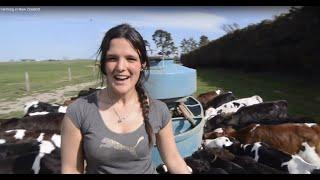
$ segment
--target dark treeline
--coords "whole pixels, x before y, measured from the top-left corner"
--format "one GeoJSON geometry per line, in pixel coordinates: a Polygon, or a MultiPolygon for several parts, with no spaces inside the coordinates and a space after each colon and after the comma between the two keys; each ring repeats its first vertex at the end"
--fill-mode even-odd
{"type": "Polygon", "coordinates": [[[317,72],[320,66],[320,38],[319,34],[320,30],[320,7],[291,7],[288,13],[275,16],[275,20],[265,20],[257,24],[254,24],[242,29],[237,29],[216,40],[212,41],[208,44],[181,56],[181,61],[183,65],[193,68],[204,66],[234,68],[241,68],[247,71],[281,71],[292,72],[300,74],[313,74],[317,72]]]}

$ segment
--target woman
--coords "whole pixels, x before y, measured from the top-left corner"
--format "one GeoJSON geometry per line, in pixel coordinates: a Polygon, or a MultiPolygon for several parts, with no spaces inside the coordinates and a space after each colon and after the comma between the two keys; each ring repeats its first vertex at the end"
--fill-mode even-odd
{"type": "Polygon", "coordinates": [[[83,98],[80,98],[69,106],[62,124],[62,140],[61,145],[62,173],[110,173],[157,173],[152,164],[151,154],[152,146],[156,143],[163,161],[166,165],[170,173],[190,173],[188,167],[179,153],[175,143],[174,138],[170,114],[166,104],[158,100],[152,99],[146,94],[142,86],[145,74],[149,68],[149,63],[143,38],[134,28],[127,24],[122,24],[112,28],[106,33],[99,50],[101,55],[100,64],[100,69],[103,75],[102,82],[106,81],[107,87],[83,98]],[[84,171],[84,160],[86,160],[86,168],[84,171]]]}

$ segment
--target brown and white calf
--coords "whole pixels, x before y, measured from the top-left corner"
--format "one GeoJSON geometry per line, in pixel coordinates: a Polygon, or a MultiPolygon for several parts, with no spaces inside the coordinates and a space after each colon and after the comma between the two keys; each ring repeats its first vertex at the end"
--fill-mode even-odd
{"type": "MultiPolygon", "coordinates": [[[[234,154],[234,157],[232,161],[247,168],[245,170],[252,170],[253,173],[269,173],[276,174],[281,173],[281,171],[292,174],[316,174],[320,172],[320,168],[315,165],[311,164],[307,162],[299,156],[290,154],[272,147],[265,143],[261,142],[257,142],[250,144],[242,144],[237,141],[232,141],[227,137],[222,136],[214,139],[208,139],[204,140],[203,145],[204,149],[211,148],[217,148],[225,150],[234,154]],[[257,164],[253,163],[252,161],[259,163],[257,164]]],[[[224,152],[225,155],[225,151],[220,151],[224,152]]]]}
{"type": "Polygon", "coordinates": [[[211,91],[203,93],[197,96],[197,100],[201,103],[204,109],[207,109],[207,106],[208,102],[212,101],[213,99],[221,93],[221,90],[217,90],[215,91],[211,91]]]}
{"type": "Polygon", "coordinates": [[[284,123],[286,124],[270,125],[252,124],[248,126],[237,131],[230,127],[226,128],[220,128],[213,131],[204,135],[205,139],[215,138],[221,136],[233,137],[238,140],[243,144],[251,144],[257,142],[262,142],[267,144],[275,148],[283,151],[293,155],[298,155],[308,162],[320,168],[320,125],[313,123],[284,123]]]}

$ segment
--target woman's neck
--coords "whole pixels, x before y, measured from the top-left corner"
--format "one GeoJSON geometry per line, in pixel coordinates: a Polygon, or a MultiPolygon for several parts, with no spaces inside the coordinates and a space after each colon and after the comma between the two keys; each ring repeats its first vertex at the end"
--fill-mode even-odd
{"type": "Polygon", "coordinates": [[[106,97],[110,100],[112,104],[117,104],[121,106],[125,106],[133,104],[138,101],[138,95],[136,90],[134,89],[130,91],[127,93],[123,94],[119,94],[115,92],[110,88],[106,88],[106,97]]]}

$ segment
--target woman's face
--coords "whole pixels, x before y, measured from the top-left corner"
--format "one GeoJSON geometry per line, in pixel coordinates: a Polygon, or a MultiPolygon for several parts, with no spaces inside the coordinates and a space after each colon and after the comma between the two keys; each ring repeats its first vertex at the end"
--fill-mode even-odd
{"type": "Polygon", "coordinates": [[[107,75],[107,85],[111,87],[116,93],[123,94],[127,93],[134,89],[139,77],[142,67],[138,52],[134,49],[130,42],[123,38],[116,38],[111,40],[109,48],[106,54],[106,59],[105,68],[107,75]]]}

